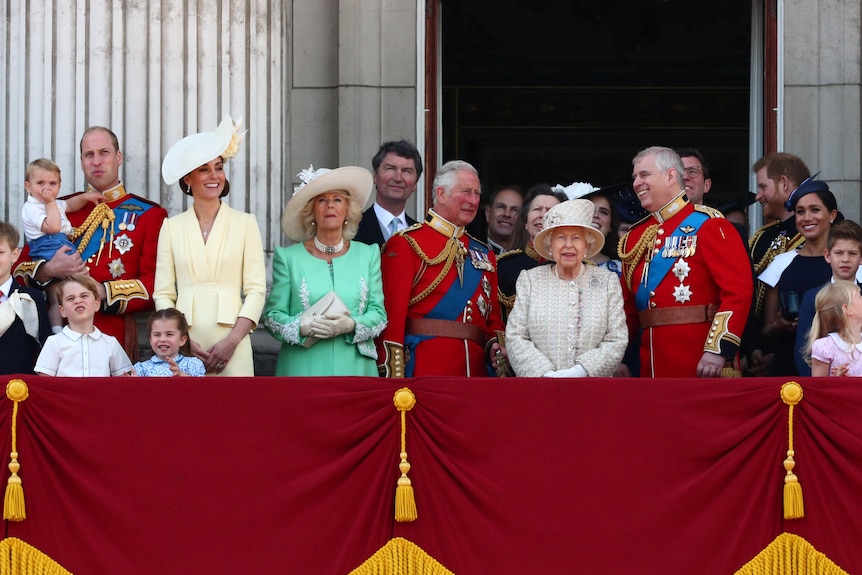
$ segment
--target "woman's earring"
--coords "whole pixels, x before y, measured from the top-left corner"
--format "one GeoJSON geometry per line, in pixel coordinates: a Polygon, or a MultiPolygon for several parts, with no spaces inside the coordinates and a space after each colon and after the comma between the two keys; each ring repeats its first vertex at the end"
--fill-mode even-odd
{"type": "Polygon", "coordinates": [[[311,223],[312,226],[316,226],[316,221],[313,220],[311,223]]]}

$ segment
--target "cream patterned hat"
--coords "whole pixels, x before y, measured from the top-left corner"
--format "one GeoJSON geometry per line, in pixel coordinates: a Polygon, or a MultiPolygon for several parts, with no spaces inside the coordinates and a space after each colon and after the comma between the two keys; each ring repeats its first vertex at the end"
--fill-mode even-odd
{"type": "Polygon", "coordinates": [[[604,245],[605,238],[600,231],[592,226],[592,222],[595,206],[590,200],[582,199],[574,199],[559,204],[551,208],[543,217],[543,228],[536,236],[533,242],[535,250],[546,259],[554,260],[546,244],[548,236],[555,228],[568,227],[580,227],[592,241],[592,246],[588,245],[587,252],[584,258],[589,258],[599,253],[604,245]]]}

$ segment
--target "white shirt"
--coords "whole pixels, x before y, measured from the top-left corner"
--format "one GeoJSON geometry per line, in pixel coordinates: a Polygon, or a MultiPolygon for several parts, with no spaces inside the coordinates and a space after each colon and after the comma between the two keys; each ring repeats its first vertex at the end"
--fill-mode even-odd
{"type": "Polygon", "coordinates": [[[8,298],[12,285],[13,279],[11,276],[2,284],[0,284],[0,292],[8,298]]]}
{"type": "Polygon", "coordinates": [[[89,334],[78,333],[65,326],[61,333],[50,336],[45,343],[34,368],[35,372],[53,376],[68,377],[104,377],[122,375],[131,371],[133,364],[115,337],[102,333],[97,327],[89,334]]]}
{"type": "MultiPolygon", "coordinates": [[[[46,235],[41,229],[43,223],[47,216],[45,204],[37,200],[30,195],[22,208],[22,216],[23,230],[27,243],[46,235]]],[[[65,200],[56,200],[61,219],[60,232],[67,235],[72,233],[73,229],[70,222],[66,216],[67,204],[65,200]]]]}
{"type": "Polygon", "coordinates": [[[392,234],[389,227],[393,217],[398,219],[400,223],[399,224],[398,230],[406,229],[407,225],[405,211],[403,211],[397,215],[391,213],[380,206],[376,203],[373,203],[373,208],[384,237],[384,240],[388,240],[392,234]]]}

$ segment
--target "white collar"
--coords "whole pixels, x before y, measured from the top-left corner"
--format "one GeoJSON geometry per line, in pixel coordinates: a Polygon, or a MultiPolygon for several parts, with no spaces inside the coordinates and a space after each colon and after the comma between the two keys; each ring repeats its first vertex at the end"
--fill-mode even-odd
{"type": "Polygon", "coordinates": [[[835,332],[828,333],[828,335],[835,343],[838,348],[845,353],[851,353],[854,348],[862,354],[862,342],[854,344],[847,342],[841,338],[839,334],[835,332]]]}
{"type": "Polygon", "coordinates": [[[0,291],[8,297],[12,286],[14,281],[12,275],[2,284],[0,284],[0,291]]]}
{"type": "Polygon", "coordinates": [[[82,334],[78,332],[74,331],[67,325],[62,328],[63,329],[62,333],[67,337],[73,341],[79,341],[82,337],[86,336],[91,339],[96,340],[100,339],[102,334],[98,328],[94,326],[92,332],[86,334],[82,334]]]}

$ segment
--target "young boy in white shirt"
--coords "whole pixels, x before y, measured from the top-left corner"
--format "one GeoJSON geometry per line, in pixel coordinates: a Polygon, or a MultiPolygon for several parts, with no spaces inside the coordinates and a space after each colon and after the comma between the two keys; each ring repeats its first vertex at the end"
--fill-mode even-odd
{"type": "Polygon", "coordinates": [[[102,332],[94,326],[94,317],[101,305],[95,281],[87,275],[71,275],[60,281],[57,287],[59,309],[62,316],[68,321],[68,325],[60,332],[48,338],[34,368],[37,373],[51,376],[74,377],[101,377],[125,375],[131,372],[132,364],[128,356],[115,338],[102,332]]]}

